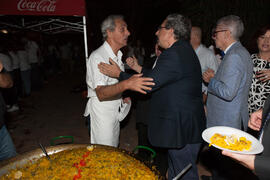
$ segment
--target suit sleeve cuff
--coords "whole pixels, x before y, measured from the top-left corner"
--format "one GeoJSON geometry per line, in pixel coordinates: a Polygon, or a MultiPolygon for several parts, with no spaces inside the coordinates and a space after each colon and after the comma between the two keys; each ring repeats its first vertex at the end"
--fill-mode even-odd
{"type": "Polygon", "coordinates": [[[270,177],[270,166],[266,165],[270,162],[270,157],[268,157],[261,155],[263,156],[257,155],[256,155],[254,163],[255,173],[257,176],[262,177],[270,177]]]}
{"type": "Polygon", "coordinates": [[[125,72],[121,71],[119,76],[118,80],[121,81],[128,79],[130,76],[131,78],[131,75],[125,72]]]}

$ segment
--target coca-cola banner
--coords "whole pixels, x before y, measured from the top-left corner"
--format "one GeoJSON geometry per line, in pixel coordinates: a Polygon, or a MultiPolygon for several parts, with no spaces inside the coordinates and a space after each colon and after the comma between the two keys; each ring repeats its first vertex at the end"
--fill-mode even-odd
{"type": "Polygon", "coordinates": [[[75,15],[80,16],[84,16],[85,14],[85,1],[83,0],[0,0],[0,14],[5,15],[39,15],[68,16],[75,15]]]}

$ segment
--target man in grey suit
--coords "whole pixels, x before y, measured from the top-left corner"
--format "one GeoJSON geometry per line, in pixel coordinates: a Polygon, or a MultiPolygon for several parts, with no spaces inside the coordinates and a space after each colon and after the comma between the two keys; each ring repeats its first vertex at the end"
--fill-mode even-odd
{"type": "MultiPolygon", "coordinates": [[[[252,79],[252,71],[253,67],[250,55],[247,50],[243,47],[239,41],[239,39],[244,30],[243,22],[241,20],[238,16],[230,15],[219,19],[212,37],[215,42],[217,48],[223,51],[225,55],[216,73],[210,69],[203,73],[203,80],[208,83],[207,116],[207,127],[218,126],[227,126],[246,130],[248,125],[249,116],[248,111],[248,95],[252,79]]],[[[209,148],[209,154],[215,165],[213,167],[212,171],[213,179],[237,179],[241,178],[241,175],[237,173],[236,169],[242,168],[237,163],[233,162],[230,158],[222,156],[220,151],[214,148],[209,148]],[[230,169],[236,170],[231,173],[230,174],[230,169]],[[227,169],[222,166],[231,167],[227,169]]]]}
{"type": "Polygon", "coordinates": [[[210,69],[203,74],[204,81],[208,83],[207,116],[207,127],[218,126],[227,126],[247,130],[248,121],[249,117],[248,112],[248,93],[251,85],[252,75],[252,69],[253,67],[250,55],[247,50],[243,47],[239,41],[239,39],[244,30],[243,22],[241,20],[238,16],[230,15],[218,20],[216,28],[213,34],[213,38],[218,49],[224,51],[225,55],[216,73],[210,69]]]}

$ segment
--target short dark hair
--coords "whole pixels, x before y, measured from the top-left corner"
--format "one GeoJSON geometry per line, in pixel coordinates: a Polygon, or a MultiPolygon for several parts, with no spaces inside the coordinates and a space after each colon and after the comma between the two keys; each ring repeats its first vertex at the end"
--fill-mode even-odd
{"type": "Polygon", "coordinates": [[[178,14],[174,13],[176,14],[171,14],[167,16],[166,21],[167,19],[166,26],[165,24],[166,29],[168,29],[172,28],[174,31],[174,36],[176,40],[185,40],[189,41],[190,40],[191,26],[191,21],[186,17],[180,14],[178,14]]]}
{"type": "Polygon", "coordinates": [[[267,31],[270,31],[270,24],[266,25],[261,26],[257,29],[252,37],[252,38],[249,44],[248,43],[248,48],[251,54],[252,53],[258,53],[259,51],[257,41],[259,37],[264,35],[267,31]]]}
{"type": "Polygon", "coordinates": [[[260,36],[263,36],[266,32],[270,30],[270,25],[265,25],[261,27],[255,32],[254,38],[257,40],[260,36]]]}

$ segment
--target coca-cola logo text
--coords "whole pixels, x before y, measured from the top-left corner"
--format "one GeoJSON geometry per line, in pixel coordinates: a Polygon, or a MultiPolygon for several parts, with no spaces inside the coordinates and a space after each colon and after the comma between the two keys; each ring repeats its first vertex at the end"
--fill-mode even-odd
{"type": "Polygon", "coordinates": [[[44,12],[55,12],[56,8],[56,0],[20,0],[17,5],[17,9],[20,11],[27,11],[44,12]]]}

